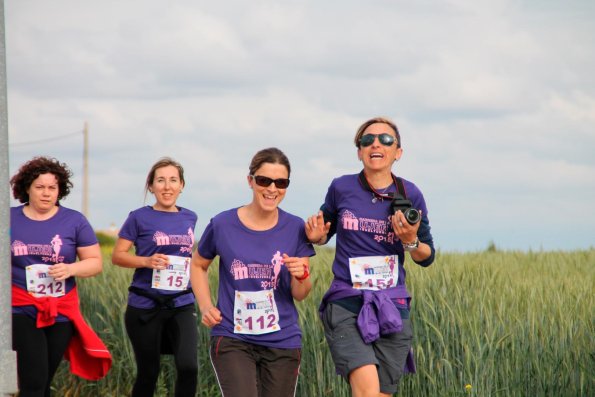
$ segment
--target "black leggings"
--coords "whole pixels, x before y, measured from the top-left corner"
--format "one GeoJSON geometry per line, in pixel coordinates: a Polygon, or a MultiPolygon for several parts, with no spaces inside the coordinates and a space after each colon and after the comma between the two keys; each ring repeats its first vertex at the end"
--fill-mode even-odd
{"type": "Polygon", "coordinates": [[[35,319],[23,314],[12,314],[13,332],[12,338],[13,348],[17,353],[17,366],[19,390],[19,397],[49,397],[51,381],[60,363],[74,331],[72,322],[57,322],[53,325],[41,328],[37,328],[35,319]]]}
{"type": "Polygon", "coordinates": [[[148,322],[141,321],[141,316],[153,310],[141,309],[127,306],[125,317],[125,323],[127,332],[134,350],[137,367],[137,374],[132,393],[132,397],[148,397],[153,396],[160,369],[160,355],[162,351],[162,342],[164,335],[169,342],[177,372],[175,391],[175,397],[195,396],[198,372],[197,351],[197,341],[198,337],[197,320],[193,304],[173,309],[162,309],[148,322]]]}

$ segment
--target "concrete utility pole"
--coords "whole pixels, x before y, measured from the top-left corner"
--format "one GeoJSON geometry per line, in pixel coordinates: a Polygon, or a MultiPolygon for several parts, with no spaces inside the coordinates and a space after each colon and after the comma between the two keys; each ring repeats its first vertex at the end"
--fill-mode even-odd
{"type": "Polygon", "coordinates": [[[82,205],[82,212],[88,220],[89,219],[88,204],[88,124],[89,123],[85,122],[83,132],[84,136],[83,159],[83,182],[82,205]]]}
{"type": "Polygon", "coordinates": [[[8,148],[8,125],[6,71],[5,25],[4,16],[4,0],[0,0],[0,226],[0,274],[0,396],[8,396],[17,392],[16,354],[12,349],[11,281],[10,258],[10,242],[9,231],[10,215],[9,211],[10,203],[8,148]]]}

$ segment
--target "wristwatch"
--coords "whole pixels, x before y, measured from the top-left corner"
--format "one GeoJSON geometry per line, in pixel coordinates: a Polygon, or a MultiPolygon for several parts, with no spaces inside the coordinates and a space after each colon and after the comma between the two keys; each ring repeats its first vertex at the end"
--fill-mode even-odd
{"type": "Polygon", "coordinates": [[[412,251],[418,248],[419,246],[419,239],[420,238],[416,237],[415,241],[411,243],[406,243],[402,242],[403,249],[406,251],[412,251]]]}

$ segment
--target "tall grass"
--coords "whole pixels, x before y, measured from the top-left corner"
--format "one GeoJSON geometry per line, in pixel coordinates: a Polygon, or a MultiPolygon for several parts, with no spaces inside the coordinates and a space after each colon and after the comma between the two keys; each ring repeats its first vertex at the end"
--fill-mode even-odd
{"type": "MultiPolygon", "coordinates": [[[[585,251],[565,252],[504,252],[496,250],[474,253],[438,253],[436,262],[429,268],[421,268],[410,262],[406,264],[409,288],[413,295],[412,316],[415,337],[414,344],[418,374],[404,377],[401,386],[401,395],[413,396],[595,396],[595,314],[594,310],[595,270],[595,249],[585,251]]],[[[104,272],[98,277],[79,281],[83,313],[111,350],[114,358],[113,368],[105,379],[97,382],[87,382],[70,375],[64,362],[53,382],[57,396],[128,396],[135,376],[134,357],[123,323],[128,285],[132,275],[132,270],[119,268],[110,264],[111,247],[104,247],[104,272]]],[[[332,278],[330,267],[334,253],[332,249],[319,249],[311,264],[314,287],[309,297],[298,305],[304,345],[298,396],[349,396],[349,387],[335,373],[317,311],[318,305],[332,278]]],[[[219,396],[218,390],[207,352],[208,331],[202,324],[199,328],[199,396],[219,396]]],[[[162,373],[159,379],[157,396],[172,396],[175,378],[175,370],[170,356],[162,356],[162,373]]],[[[216,295],[217,267],[215,262],[210,271],[212,294],[216,295]]]]}

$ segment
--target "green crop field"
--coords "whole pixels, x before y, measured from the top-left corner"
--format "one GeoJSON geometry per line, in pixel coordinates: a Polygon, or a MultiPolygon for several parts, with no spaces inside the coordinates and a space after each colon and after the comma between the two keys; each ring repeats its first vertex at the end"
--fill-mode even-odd
{"type": "MultiPolygon", "coordinates": [[[[509,252],[491,249],[484,252],[466,253],[450,253],[438,252],[436,262],[428,268],[421,268],[410,261],[406,265],[409,288],[413,296],[412,318],[415,336],[414,347],[418,373],[404,377],[401,396],[595,396],[595,313],[594,309],[595,249],[570,252],[509,252]]],[[[135,362],[123,322],[128,287],[133,270],[115,267],[110,263],[111,246],[103,245],[104,271],[100,276],[79,281],[82,309],[86,318],[107,344],[114,357],[114,365],[106,378],[97,382],[84,381],[69,374],[66,363],[62,363],[53,385],[57,396],[129,396],[135,373],[135,362]]],[[[298,305],[303,333],[303,358],[297,396],[349,396],[349,388],[335,373],[316,309],[332,277],[330,269],[334,251],[323,247],[312,260],[313,290],[309,297],[298,305]]],[[[198,396],[220,396],[207,352],[208,330],[200,324],[198,354],[200,363],[198,396]]],[[[171,356],[162,356],[162,373],[159,380],[157,396],[172,396],[175,373],[171,356]]],[[[215,287],[217,280],[216,262],[210,270],[211,283],[215,287]]]]}

